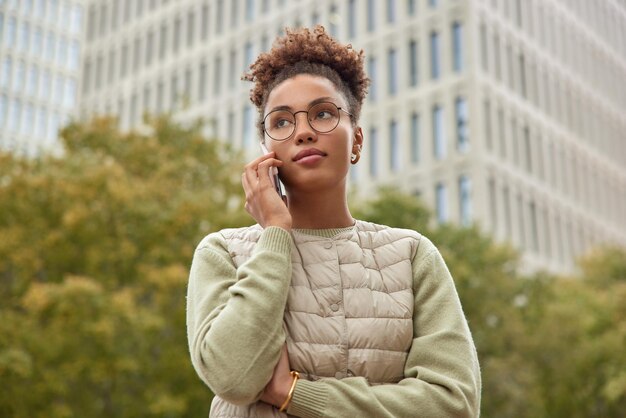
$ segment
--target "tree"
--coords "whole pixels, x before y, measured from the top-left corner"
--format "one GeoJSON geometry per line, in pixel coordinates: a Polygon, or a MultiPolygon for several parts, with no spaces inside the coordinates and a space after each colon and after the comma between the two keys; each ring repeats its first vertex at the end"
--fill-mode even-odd
{"type": "Polygon", "coordinates": [[[243,210],[240,181],[241,161],[238,154],[220,142],[203,139],[200,122],[186,128],[165,117],[149,120],[150,133],[121,133],[111,118],[69,125],[62,133],[66,151],[60,159],[48,155],[36,160],[22,160],[9,155],[0,155],[0,363],[0,416],[22,417],[109,416],[198,416],[206,413],[211,395],[195,374],[190,363],[186,341],[184,304],[188,271],[195,246],[207,232],[251,222],[243,210]]]}

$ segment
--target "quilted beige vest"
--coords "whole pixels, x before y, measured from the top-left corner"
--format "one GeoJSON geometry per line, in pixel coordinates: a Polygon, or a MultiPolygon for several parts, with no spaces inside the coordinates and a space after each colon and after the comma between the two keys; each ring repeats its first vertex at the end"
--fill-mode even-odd
{"type": "MultiPolygon", "coordinates": [[[[421,236],[414,231],[390,228],[358,220],[354,227],[331,238],[326,238],[293,231],[294,244],[292,251],[292,277],[284,318],[284,323],[291,368],[300,372],[302,377],[312,380],[328,377],[339,379],[350,376],[364,376],[371,384],[394,383],[402,379],[405,360],[413,338],[412,318],[414,306],[412,264],[421,236]]],[[[229,251],[237,268],[249,258],[263,230],[257,225],[249,228],[229,230],[226,236],[229,251]]],[[[216,396],[211,407],[211,417],[286,417],[287,415],[262,402],[246,406],[237,406],[230,404],[216,396]]]]}

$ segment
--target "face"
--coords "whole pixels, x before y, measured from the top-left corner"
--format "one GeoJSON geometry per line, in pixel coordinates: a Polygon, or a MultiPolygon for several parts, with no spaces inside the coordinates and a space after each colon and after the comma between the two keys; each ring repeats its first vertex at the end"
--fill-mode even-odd
{"type": "MultiPolygon", "coordinates": [[[[286,109],[295,115],[295,130],[285,141],[276,141],[265,135],[265,143],[268,149],[275,152],[277,156],[284,164],[279,170],[281,179],[289,191],[311,191],[334,187],[345,187],[346,179],[350,164],[350,156],[363,141],[361,128],[352,126],[346,101],[331,81],[323,77],[306,74],[300,74],[284,81],[276,86],[269,95],[264,111],[264,116],[276,109],[286,109]],[[307,120],[307,111],[321,102],[331,102],[340,108],[338,125],[331,132],[319,133],[311,127],[307,120]]],[[[325,113],[316,112],[308,118],[318,118],[321,124],[326,116],[325,113]]]]}

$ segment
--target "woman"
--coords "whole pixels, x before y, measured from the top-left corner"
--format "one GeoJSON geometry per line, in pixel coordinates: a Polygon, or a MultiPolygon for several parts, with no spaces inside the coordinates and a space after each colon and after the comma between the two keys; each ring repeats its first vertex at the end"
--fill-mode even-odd
{"type": "Polygon", "coordinates": [[[187,319],[190,350],[194,368],[214,393],[210,417],[326,417],[470,417],[479,416],[480,376],[476,352],[452,279],[438,251],[428,239],[413,231],[390,228],[353,219],[347,204],[347,178],[350,165],[358,162],[365,138],[357,122],[369,82],[363,71],[363,53],[336,42],[319,26],[312,30],[295,30],[278,39],[269,53],[260,55],[245,78],[255,83],[250,96],[259,112],[259,133],[269,152],[246,165],[242,178],[247,210],[259,224],[249,227],[225,230],[207,236],[197,247],[190,274],[187,319]],[[286,191],[286,205],[273,187],[270,168],[277,167],[286,191]]]}

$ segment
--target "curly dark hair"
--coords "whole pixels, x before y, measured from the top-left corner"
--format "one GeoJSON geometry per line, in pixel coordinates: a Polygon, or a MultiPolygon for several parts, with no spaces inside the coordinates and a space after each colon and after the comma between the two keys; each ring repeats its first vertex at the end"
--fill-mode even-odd
{"type": "Polygon", "coordinates": [[[264,109],[270,92],[283,81],[299,74],[310,74],[319,76],[329,79],[343,95],[347,102],[350,110],[352,123],[356,124],[359,119],[360,112],[370,81],[367,77],[364,70],[364,50],[357,51],[353,49],[351,44],[343,45],[327,34],[323,26],[318,25],[312,30],[308,28],[292,29],[287,28],[284,36],[277,38],[269,52],[260,54],[256,61],[250,67],[250,71],[242,76],[242,80],[251,81],[254,85],[250,92],[250,100],[257,108],[258,112],[257,127],[262,139],[263,135],[262,121],[264,109]]]}

